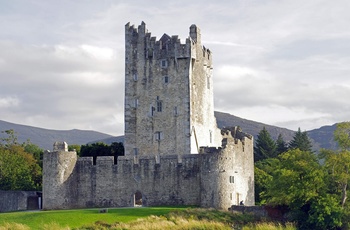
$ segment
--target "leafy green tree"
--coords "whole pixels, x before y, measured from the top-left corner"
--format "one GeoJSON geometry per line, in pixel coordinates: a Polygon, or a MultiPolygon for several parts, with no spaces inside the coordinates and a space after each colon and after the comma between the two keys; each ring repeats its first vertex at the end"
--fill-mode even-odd
{"type": "Polygon", "coordinates": [[[340,226],[342,226],[343,213],[344,213],[336,197],[331,194],[327,193],[325,194],[316,198],[318,199],[314,199],[310,206],[310,210],[307,214],[309,215],[304,215],[307,219],[306,223],[301,226],[305,226],[305,229],[339,229],[340,226]]]}
{"type": "Polygon", "coordinates": [[[276,149],[277,155],[278,155],[287,151],[288,149],[287,144],[284,140],[281,134],[279,134],[277,139],[276,142],[276,149]]]}
{"type": "Polygon", "coordinates": [[[9,129],[11,130],[7,130],[0,132],[8,135],[6,136],[8,137],[1,138],[0,146],[8,147],[14,145],[18,145],[18,139],[16,133],[13,129],[9,129]]]}
{"type": "Polygon", "coordinates": [[[80,156],[81,147],[82,146],[77,144],[73,144],[68,146],[68,151],[74,151],[75,150],[76,151],[78,156],[80,156]]]}
{"type": "Polygon", "coordinates": [[[302,151],[297,148],[283,153],[277,158],[280,161],[274,163],[274,171],[272,171],[272,180],[267,184],[266,192],[263,197],[266,203],[273,205],[283,205],[288,206],[295,221],[297,221],[300,229],[333,229],[342,225],[342,221],[343,211],[333,195],[328,193],[327,178],[324,168],[320,164],[315,154],[309,151],[302,151]]]}
{"type": "Polygon", "coordinates": [[[345,150],[350,151],[350,122],[344,122],[336,124],[338,125],[334,133],[334,139],[338,144],[341,150],[343,151],[345,150]]]}
{"type": "Polygon", "coordinates": [[[303,132],[302,133],[300,128],[298,128],[298,130],[295,134],[293,138],[289,144],[289,149],[297,149],[297,148],[301,150],[302,151],[307,151],[311,152],[312,150],[312,145],[310,140],[308,136],[306,131],[303,132]]]}
{"type": "Polygon", "coordinates": [[[263,128],[259,133],[257,136],[256,143],[254,149],[254,161],[256,162],[264,159],[276,157],[277,155],[276,148],[276,144],[275,142],[271,137],[270,133],[267,131],[265,127],[263,127],[263,128]]]}
{"type": "Polygon", "coordinates": [[[273,171],[277,168],[279,161],[277,158],[267,158],[269,159],[262,160],[255,163],[254,171],[254,175],[255,189],[254,188],[255,194],[255,203],[257,204],[261,204],[261,205],[266,203],[266,200],[262,199],[266,194],[267,187],[269,183],[270,183],[272,179],[272,175],[273,171]]]}
{"type": "Polygon", "coordinates": [[[37,162],[42,169],[43,161],[43,156],[44,150],[39,147],[39,146],[32,143],[28,140],[27,141],[27,142],[22,144],[22,148],[23,147],[25,152],[32,154],[34,158],[37,162]]]}
{"type": "Polygon", "coordinates": [[[41,190],[41,169],[32,155],[24,151],[23,147],[19,146],[12,146],[11,149],[2,147],[0,147],[0,190],[41,190]]]}
{"type": "Polygon", "coordinates": [[[293,149],[282,154],[278,157],[279,161],[279,164],[274,166],[273,178],[267,189],[267,202],[271,204],[282,205],[287,205],[293,209],[299,208],[307,204],[312,199],[318,196],[318,191],[325,186],[323,179],[324,179],[324,172],[321,167],[316,156],[310,152],[302,151],[298,149],[293,149]]]}
{"type": "Polygon", "coordinates": [[[25,150],[25,145],[19,145],[14,130],[7,130],[2,133],[6,133],[9,137],[2,138],[0,145],[0,190],[40,190],[41,188],[42,177],[41,168],[38,163],[34,156],[33,152],[30,152],[29,149],[25,150]]]}
{"type": "Polygon", "coordinates": [[[340,149],[336,151],[323,149],[320,152],[320,158],[325,160],[325,166],[329,173],[330,177],[330,181],[331,185],[335,185],[336,193],[340,194],[340,202],[343,208],[344,207],[347,199],[347,194],[348,186],[350,179],[350,172],[349,174],[350,167],[350,122],[344,122],[337,124],[337,127],[334,133],[334,139],[338,144],[339,148],[340,149]]]}

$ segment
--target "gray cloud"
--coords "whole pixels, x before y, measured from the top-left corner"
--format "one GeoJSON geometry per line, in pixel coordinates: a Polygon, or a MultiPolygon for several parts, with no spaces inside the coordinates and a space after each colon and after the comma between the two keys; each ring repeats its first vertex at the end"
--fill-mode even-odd
{"type": "Polygon", "coordinates": [[[0,4],[0,119],[23,124],[55,129],[92,129],[116,135],[123,134],[124,52],[124,25],[129,21],[137,25],[142,21],[146,22],[150,32],[159,38],[162,34],[179,35],[183,42],[188,36],[188,27],[194,23],[201,27],[203,44],[214,52],[214,85],[216,110],[227,112],[249,119],[294,129],[310,129],[350,119],[350,108],[347,100],[350,96],[349,38],[348,25],[350,17],[346,9],[350,6],[348,1],[333,2],[320,0],[310,2],[302,1],[222,1],[218,3],[198,1],[176,1],[172,3],[143,1],[67,1],[13,1],[0,4]]]}

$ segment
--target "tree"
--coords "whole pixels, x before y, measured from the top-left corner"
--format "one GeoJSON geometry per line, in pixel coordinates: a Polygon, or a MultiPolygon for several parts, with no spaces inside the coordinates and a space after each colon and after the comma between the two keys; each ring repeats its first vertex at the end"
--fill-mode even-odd
{"type": "Polygon", "coordinates": [[[302,151],[299,149],[293,149],[282,154],[278,157],[279,163],[274,166],[273,178],[270,184],[268,185],[266,194],[267,203],[278,205],[287,205],[293,209],[299,208],[307,204],[312,199],[318,196],[318,192],[325,186],[323,179],[324,179],[324,173],[319,163],[317,158],[313,153],[306,151],[302,151]]]}
{"type": "Polygon", "coordinates": [[[123,143],[121,143],[113,142],[110,146],[104,143],[100,142],[96,143],[84,145],[81,146],[80,155],[82,157],[88,156],[93,157],[93,163],[96,164],[97,155],[98,156],[114,156],[114,161],[116,164],[117,160],[118,155],[119,156],[123,156],[124,154],[124,148],[123,143]]]}
{"type": "Polygon", "coordinates": [[[255,163],[254,171],[254,175],[255,189],[254,188],[255,196],[255,200],[256,204],[265,204],[266,200],[262,198],[266,195],[267,185],[271,182],[272,178],[272,174],[274,170],[278,167],[279,161],[277,158],[267,158],[269,159],[262,160],[255,163]]]}
{"type": "Polygon", "coordinates": [[[32,153],[26,152],[24,145],[19,145],[17,141],[17,137],[13,130],[6,130],[4,133],[8,134],[8,137],[2,139],[2,143],[0,145],[0,190],[41,190],[41,183],[42,179],[41,174],[41,168],[38,164],[32,153]]]}
{"type": "Polygon", "coordinates": [[[298,148],[282,153],[277,159],[279,160],[273,164],[272,179],[268,182],[265,195],[263,193],[263,198],[267,204],[274,205],[283,205],[289,207],[291,214],[298,223],[300,229],[333,229],[342,225],[342,221],[343,211],[333,195],[328,192],[327,179],[327,175],[318,160],[315,154],[309,151],[302,151],[298,148]]]}
{"type": "Polygon", "coordinates": [[[68,151],[74,151],[74,149],[79,157],[80,155],[81,147],[82,146],[77,144],[73,144],[68,146],[68,151]]]}
{"type": "Polygon", "coordinates": [[[277,139],[276,142],[276,149],[277,155],[278,155],[287,151],[288,149],[287,144],[284,140],[281,134],[279,134],[277,139]]]}
{"type": "Polygon", "coordinates": [[[272,138],[271,138],[270,134],[266,129],[264,126],[263,128],[259,133],[257,136],[256,144],[254,148],[254,161],[257,162],[257,161],[277,156],[276,151],[276,144],[272,138]]]}
{"type": "Polygon", "coordinates": [[[0,132],[8,135],[6,136],[8,137],[1,138],[1,141],[0,146],[3,146],[8,147],[14,145],[18,145],[18,139],[16,135],[16,132],[12,129],[8,130],[7,130],[0,132]]]}
{"type": "Polygon", "coordinates": [[[350,151],[350,122],[343,122],[337,124],[337,127],[334,133],[334,139],[338,144],[341,150],[346,150],[350,151]]]}
{"type": "Polygon", "coordinates": [[[289,149],[297,149],[297,148],[301,150],[302,151],[312,151],[312,145],[310,139],[309,139],[307,134],[305,130],[303,133],[299,127],[298,130],[295,134],[293,138],[289,144],[289,149]]]}
{"type": "Polygon", "coordinates": [[[322,149],[320,152],[320,158],[325,160],[325,166],[329,173],[331,178],[330,179],[331,182],[336,185],[336,193],[340,194],[340,202],[343,208],[347,199],[347,194],[348,184],[350,180],[350,176],[349,172],[350,166],[350,122],[343,122],[338,124],[337,123],[337,127],[334,133],[334,140],[338,143],[339,149],[338,151],[328,150],[322,149]]]}
{"type": "Polygon", "coordinates": [[[39,146],[32,143],[28,140],[27,141],[27,142],[22,144],[22,147],[24,147],[24,151],[33,155],[33,156],[41,168],[42,168],[43,164],[43,156],[44,150],[39,147],[39,146]]]}

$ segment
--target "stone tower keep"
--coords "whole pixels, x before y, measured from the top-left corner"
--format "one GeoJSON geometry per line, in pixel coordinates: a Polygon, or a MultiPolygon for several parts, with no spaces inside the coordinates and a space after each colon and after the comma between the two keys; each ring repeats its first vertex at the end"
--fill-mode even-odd
{"type": "Polygon", "coordinates": [[[185,44],[181,44],[180,39],[176,36],[169,37],[166,33],[158,40],[147,31],[145,23],[143,22],[136,28],[128,23],[125,27],[125,140],[125,154],[130,156],[139,155],[165,155],[193,153],[198,153],[201,146],[221,146],[221,136],[220,131],[217,127],[214,115],[212,73],[212,52],[201,45],[201,36],[199,28],[195,25],[190,26],[190,35],[186,40],[185,44]]]}

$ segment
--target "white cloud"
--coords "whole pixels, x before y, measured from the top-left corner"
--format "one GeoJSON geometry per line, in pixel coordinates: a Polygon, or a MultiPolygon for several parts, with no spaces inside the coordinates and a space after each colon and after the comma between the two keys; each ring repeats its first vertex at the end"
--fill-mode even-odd
{"type": "Polygon", "coordinates": [[[8,96],[3,98],[0,97],[0,109],[4,109],[13,107],[17,107],[21,104],[20,103],[19,99],[15,97],[8,96]]]}

